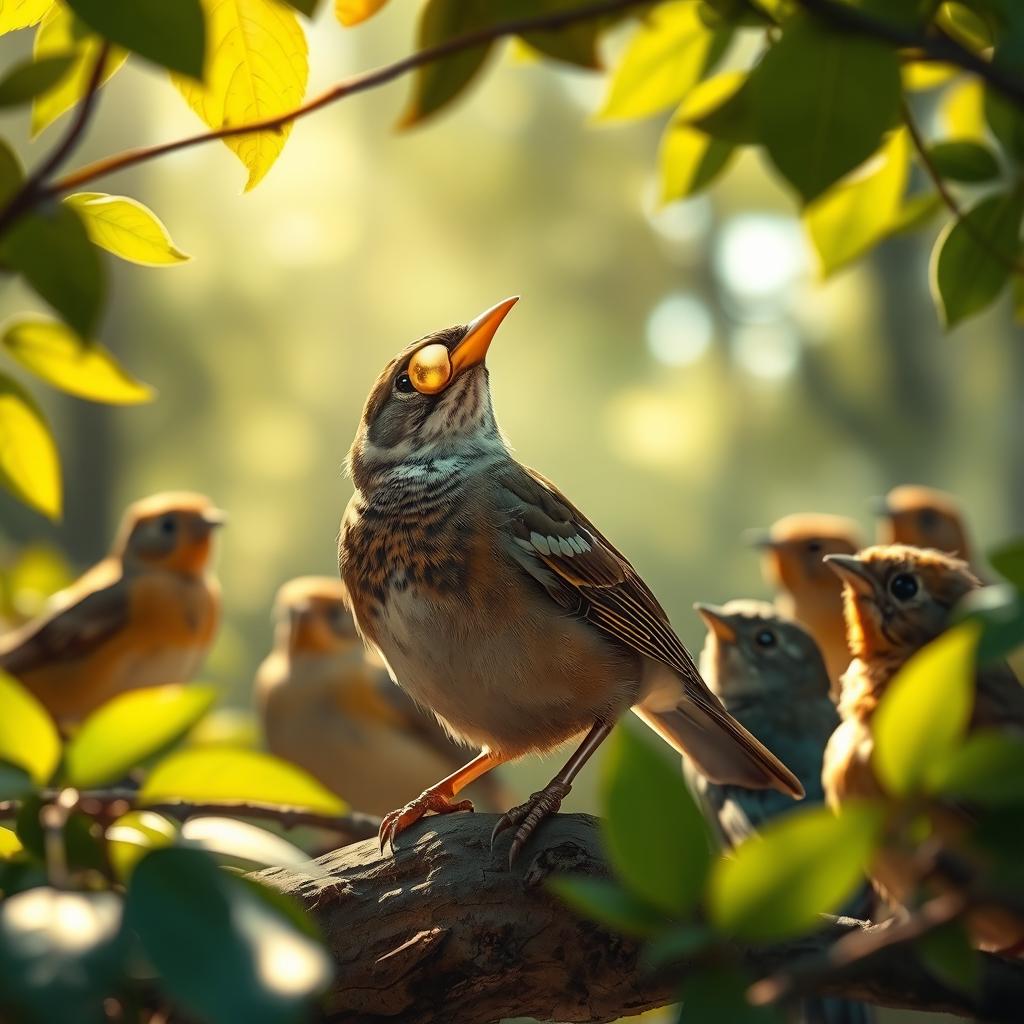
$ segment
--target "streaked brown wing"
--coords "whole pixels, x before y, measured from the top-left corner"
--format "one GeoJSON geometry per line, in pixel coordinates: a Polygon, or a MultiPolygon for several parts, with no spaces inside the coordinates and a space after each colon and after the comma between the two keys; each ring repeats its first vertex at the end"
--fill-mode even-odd
{"type": "Polygon", "coordinates": [[[705,705],[714,701],[687,650],[676,635],[663,608],[629,562],[557,488],[537,472],[515,464],[498,478],[507,495],[513,517],[508,526],[518,546],[536,556],[554,575],[553,585],[547,587],[553,598],[611,636],[642,654],[672,667],[688,685],[692,697],[705,705]]]}

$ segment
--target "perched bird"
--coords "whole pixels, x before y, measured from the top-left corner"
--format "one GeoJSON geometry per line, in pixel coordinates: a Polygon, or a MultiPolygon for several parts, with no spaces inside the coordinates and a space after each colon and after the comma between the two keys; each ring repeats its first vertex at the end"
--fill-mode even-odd
{"type": "Polygon", "coordinates": [[[470,782],[501,763],[584,736],[576,752],[545,788],[501,818],[494,834],[514,827],[510,861],[542,819],[556,811],[579,771],[629,707],[711,779],[802,795],[799,779],[725,711],[707,687],[660,605],[628,561],[553,484],[514,460],[495,420],[484,359],[496,330],[516,300],[498,303],[471,323],[419,339],[389,362],[371,391],[348,459],[355,490],[340,527],[340,566],[360,633],[384,658],[392,675],[418,702],[432,709],[453,735],[480,748],[480,755],[383,820],[381,846],[429,811],[444,813],[472,807],[454,796],[470,782]]]}
{"type": "Polygon", "coordinates": [[[762,571],[766,580],[776,591],[775,606],[781,614],[800,623],[814,638],[823,655],[831,682],[833,699],[838,697],[838,680],[850,661],[842,605],[842,585],[823,563],[824,556],[831,554],[853,554],[862,547],[858,524],[845,517],[821,514],[795,514],[779,519],[768,531],[754,531],[751,536],[753,543],[762,550],[762,571]]]}
{"type": "Polygon", "coordinates": [[[62,726],[74,725],[110,698],[128,690],[190,680],[201,665],[213,641],[219,620],[220,586],[209,570],[213,532],[226,518],[205,496],[187,492],[166,492],[140,500],[127,508],[110,555],[53,598],[52,610],[0,639],[0,667],[19,679],[41,701],[62,726]]]}
{"type": "Polygon", "coordinates": [[[904,544],[924,548],[931,548],[957,556],[969,563],[973,563],[973,552],[962,510],[958,501],[953,495],[932,488],[916,485],[904,485],[893,488],[884,498],[877,499],[876,512],[878,517],[877,534],[879,544],[904,544]]]}
{"type": "MultiPolygon", "coordinates": [[[[811,636],[801,626],[780,616],[770,603],[736,599],[721,607],[699,603],[694,606],[709,629],[699,662],[701,674],[729,712],[782,759],[797,774],[810,802],[823,802],[821,775],[824,748],[840,719],[829,695],[829,680],[821,653],[811,636]]],[[[773,790],[755,790],[709,782],[683,761],[687,779],[710,824],[715,827],[722,845],[729,849],[760,830],[768,821],[793,809],[793,801],[773,790]]],[[[864,1004],[833,998],[815,998],[802,1005],[800,1017],[804,1024],[863,1024],[874,1019],[871,1009],[864,1004]]],[[[871,895],[866,885],[842,911],[861,920],[871,916],[871,895]]]]}
{"type": "MultiPolygon", "coordinates": [[[[871,547],[854,556],[831,555],[826,562],[844,581],[844,600],[853,662],[843,677],[839,709],[842,721],[825,750],[823,780],[827,801],[836,808],[849,799],[879,797],[885,794],[873,770],[873,715],[891,680],[915,652],[939,635],[949,624],[955,603],[980,585],[964,561],[934,550],[901,545],[871,547]]],[[[977,670],[970,730],[997,729],[1020,733],[1024,728],[1024,690],[1007,665],[998,663],[977,670]]],[[[877,854],[872,866],[873,881],[885,897],[895,904],[907,906],[916,896],[920,867],[901,850],[887,848],[877,854]]],[[[1008,949],[1024,941],[1024,925],[1020,920],[987,911],[970,921],[975,935],[987,948],[1008,949]]],[[[932,814],[933,827],[942,839],[956,843],[967,824],[959,810],[932,814]]]]}
{"type": "MultiPolygon", "coordinates": [[[[280,588],[275,604],[276,630],[274,649],[258,669],[255,686],[256,698],[269,751],[304,768],[360,811],[379,815],[389,811],[413,792],[457,768],[464,760],[464,750],[390,681],[383,669],[369,661],[353,620],[344,583],[337,578],[311,576],[293,579],[280,588]]],[[[485,790],[481,795],[496,807],[496,794],[485,790]]],[[[485,787],[492,776],[479,781],[485,787]]]]}

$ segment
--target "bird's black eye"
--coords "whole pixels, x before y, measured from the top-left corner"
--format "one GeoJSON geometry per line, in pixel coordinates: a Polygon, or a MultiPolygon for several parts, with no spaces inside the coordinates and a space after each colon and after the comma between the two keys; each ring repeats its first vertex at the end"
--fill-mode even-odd
{"type": "Polygon", "coordinates": [[[159,523],[159,528],[162,534],[169,537],[175,533],[177,526],[177,520],[172,516],[163,516],[159,523]]]}
{"type": "Polygon", "coordinates": [[[408,373],[403,372],[395,379],[395,390],[401,393],[410,393],[415,390],[414,386],[408,373]]]}
{"type": "Polygon", "coordinates": [[[823,548],[822,542],[815,540],[807,542],[806,549],[809,553],[816,554],[820,553],[823,548]]]}
{"type": "Polygon", "coordinates": [[[912,574],[906,573],[899,573],[892,578],[889,584],[889,590],[893,597],[900,601],[907,601],[913,598],[918,592],[919,588],[917,580],[912,574]]]}
{"type": "Polygon", "coordinates": [[[777,641],[775,633],[769,629],[761,629],[755,636],[755,643],[762,648],[770,648],[775,646],[777,641]]]}

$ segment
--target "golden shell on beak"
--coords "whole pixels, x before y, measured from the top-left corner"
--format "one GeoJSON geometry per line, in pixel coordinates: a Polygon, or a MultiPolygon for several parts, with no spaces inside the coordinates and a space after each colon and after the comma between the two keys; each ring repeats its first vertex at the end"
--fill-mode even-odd
{"type": "Polygon", "coordinates": [[[452,368],[448,349],[444,344],[436,343],[426,346],[415,353],[410,362],[408,370],[411,381],[418,392],[429,395],[436,394],[443,390],[451,380],[452,368]]]}

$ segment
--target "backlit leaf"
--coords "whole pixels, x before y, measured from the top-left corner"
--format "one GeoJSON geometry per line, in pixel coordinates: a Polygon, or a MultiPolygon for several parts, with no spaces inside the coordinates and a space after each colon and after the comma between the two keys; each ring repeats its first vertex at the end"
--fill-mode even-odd
{"type": "Polygon", "coordinates": [[[1000,193],[986,197],[967,210],[963,221],[951,220],[936,241],[932,254],[930,273],[932,291],[941,309],[946,326],[951,327],[988,306],[998,297],[1011,275],[1011,266],[1020,262],[1019,230],[1024,209],[1024,194],[1018,191],[1013,193],[1000,193]]]}
{"type": "MultiPolygon", "coordinates": [[[[549,58],[592,70],[601,68],[597,47],[599,34],[605,26],[607,19],[590,18],[577,23],[564,25],[556,29],[525,33],[521,38],[529,50],[540,53],[549,58]]],[[[506,21],[524,17],[544,15],[587,5],[588,0],[503,0],[499,5],[492,5],[491,21],[499,20],[506,21]]]]}
{"type": "Polygon", "coordinates": [[[751,99],[759,135],[774,165],[807,202],[872,155],[897,117],[901,93],[898,56],[890,46],[859,35],[832,31],[810,18],[795,18],[787,24],[780,40],[772,46],[751,76],[751,99]]]}
{"type": "Polygon", "coordinates": [[[50,781],[60,759],[61,742],[52,719],[36,698],[15,679],[0,670],[0,705],[3,709],[0,719],[0,759],[25,769],[37,784],[44,785],[50,781]]]}
{"type": "Polygon", "coordinates": [[[734,144],[713,138],[683,122],[672,119],[662,136],[659,151],[659,163],[662,202],[668,202],[693,196],[708,186],[726,169],[735,153],[734,144]]]}
{"type": "Polygon", "coordinates": [[[1024,741],[1019,737],[994,731],[986,731],[969,736],[960,748],[956,750],[945,760],[936,764],[929,776],[929,789],[936,793],[994,805],[1024,803],[1024,741]]]}
{"type": "Polygon", "coordinates": [[[973,140],[938,142],[930,148],[930,158],[942,177],[964,183],[978,183],[990,180],[998,176],[1000,172],[998,161],[990,149],[973,140]]]}
{"type": "Polygon", "coordinates": [[[946,84],[959,73],[959,69],[955,66],[925,61],[913,61],[902,64],[901,72],[904,88],[910,91],[927,91],[946,84]]]}
{"type": "Polygon", "coordinates": [[[199,0],[136,0],[63,0],[90,27],[105,38],[161,66],[198,79],[202,78],[205,53],[205,30],[203,13],[199,0]]]}
{"type": "Polygon", "coordinates": [[[649,935],[665,928],[669,921],[664,915],[614,881],[593,877],[565,875],[549,879],[548,887],[564,902],[581,916],[596,921],[624,934],[643,936],[649,935]]]}
{"type": "Polygon", "coordinates": [[[74,57],[67,55],[61,56],[57,55],[36,61],[26,61],[19,64],[9,71],[0,82],[0,108],[15,106],[26,103],[55,86],[68,74],[74,64],[74,57]]]}
{"type": "Polygon", "coordinates": [[[985,96],[984,88],[976,78],[969,78],[964,81],[955,84],[944,94],[939,110],[941,123],[947,136],[956,141],[984,141],[988,138],[984,108],[985,96]]]}
{"type": "MultiPolygon", "coordinates": [[[[34,99],[32,115],[32,135],[37,135],[61,115],[80,101],[84,95],[94,71],[103,43],[102,39],[89,31],[64,4],[56,3],[49,10],[36,32],[33,53],[37,61],[53,56],[73,55],[74,63],[58,84],[34,99]]],[[[101,82],[107,82],[123,65],[127,58],[127,51],[113,45],[108,53],[101,82]]]]}
{"type": "Polygon", "coordinates": [[[216,695],[212,688],[188,684],[170,684],[128,691],[113,698],[90,715],[68,743],[66,751],[66,771],[69,784],[81,789],[101,787],[123,779],[130,769],[170,746],[187,733],[210,707],[216,695]]]}
{"type": "Polygon", "coordinates": [[[974,698],[975,657],[980,631],[978,623],[969,622],[953,627],[913,655],[893,679],[878,706],[873,719],[874,744],[873,764],[880,783],[894,797],[908,796],[919,790],[928,773],[953,753],[960,744],[970,716],[974,698]]]}
{"type": "Polygon", "coordinates": [[[988,561],[1001,575],[1016,585],[1018,589],[1024,591],[1024,539],[1018,539],[998,545],[988,552],[988,561]]]}
{"type": "Polygon", "coordinates": [[[364,21],[379,11],[388,0],[335,0],[335,13],[338,20],[346,27],[351,27],[364,21]]]}
{"type": "Polygon", "coordinates": [[[329,814],[342,814],[346,809],[345,803],[298,767],[265,753],[244,749],[222,748],[194,748],[172,754],[155,767],[143,786],[140,795],[144,803],[151,804],[171,800],[185,800],[193,802],[231,802],[258,801],[298,807],[329,814]]]}
{"type": "Polygon", "coordinates": [[[78,212],[92,242],[124,260],[147,266],[174,265],[191,259],[175,246],[165,226],[154,213],[138,201],[127,197],[88,192],[70,195],[63,200],[78,212]]]}
{"type": "Polygon", "coordinates": [[[59,456],[49,427],[35,401],[11,378],[0,374],[0,483],[22,501],[53,519],[59,518],[62,504],[62,489],[59,456]]]}
{"type": "Polygon", "coordinates": [[[311,858],[303,851],[278,835],[250,823],[226,817],[205,816],[188,819],[181,827],[181,840],[186,845],[205,850],[220,861],[245,870],[270,866],[286,866],[295,867],[308,864],[311,858]]]}
{"type": "Polygon", "coordinates": [[[132,377],[121,367],[109,351],[96,342],[85,342],[65,325],[55,321],[39,319],[25,319],[9,324],[1,340],[8,353],[22,365],[55,387],[82,398],[109,404],[134,404],[151,401],[155,396],[153,389],[132,377]]]}
{"type": "Polygon", "coordinates": [[[992,87],[985,89],[984,109],[986,119],[993,133],[1012,157],[1019,161],[1024,160],[1024,114],[992,87]]]}
{"type": "Polygon", "coordinates": [[[5,34],[11,31],[30,27],[38,23],[54,4],[54,0],[0,0],[0,34],[5,34]]]}
{"type": "Polygon", "coordinates": [[[616,120],[646,117],[679,103],[722,53],[730,38],[727,31],[710,29],[701,18],[697,5],[688,0],[659,4],[640,24],[611,76],[603,106],[597,115],[600,120],[616,120]]]}
{"type": "Polygon", "coordinates": [[[863,882],[863,873],[878,840],[883,812],[873,805],[847,804],[838,816],[825,806],[800,808],[767,824],[761,833],[747,840],[730,853],[723,854],[712,871],[707,893],[708,909],[712,922],[724,931],[754,941],[768,941],[786,938],[810,931],[820,924],[820,914],[837,912],[863,882]]]}
{"type": "Polygon", "coordinates": [[[957,604],[956,613],[958,619],[967,619],[978,623],[982,630],[978,648],[978,664],[984,665],[1003,660],[1024,644],[1024,594],[1015,587],[1008,584],[995,584],[971,591],[957,604]]]}
{"type": "Polygon", "coordinates": [[[281,0],[288,5],[308,17],[313,17],[320,5],[320,0],[281,0]]]}
{"type": "Polygon", "coordinates": [[[0,859],[8,859],[23,849],[22,845],[15,832],[7,828],[0,827],[0,859]]]}
{"type": "MultiPolygon", "coordinates": [[[[286,113],[299,106],[306,92],[308,69],[306,37],[294,12],[273,0],[202,0],[207,20],[208,59],[205,84],[177,75],[171,77],[191,107],[211,129],[239,126],[286,113]]],[[[281,152],[293,126],[286,124],[281,129],[234,136],[223,140],[249,171],[246,191],[254,187],[264,177],[281,152]]]]}
{"type": "Polygon", "coordinates": [[[118,879],[123,882],[127,881],[139,861],[152,850],[174,845],[178,832],[176,825],[166,817],[147,810],[133,810],[121,816],[107,828],[105,834],[109,859],[118,879]]]}
{"type": "Polygon", "coordinates": [[[943,30],[965,46],[977,52],[981,52],[993,43],[991,32],[984,18],[982,17],[966,3],[949,0],[940,5],[935,18],[936,24],[943,30]]]}
{"type": "Polygon", "coordinates": [[[752,144],[758,141],[757,129],[750,100],[749,77],[745,72],[725,72],[701,82],[688,95],[676,112],[674,120],[679,123],[686,123],[717,139],[735,144],[752,144]]]}
{"type": "Polygon", "coordinates": [[[817,257],[822,276],[826,277],[860,257],[890,233],[899,222],[909,171],[909,140],[905,129],[893,133],[877,155],[853,175],[829,189],[805,208],[803,219],[817,257]]]}

